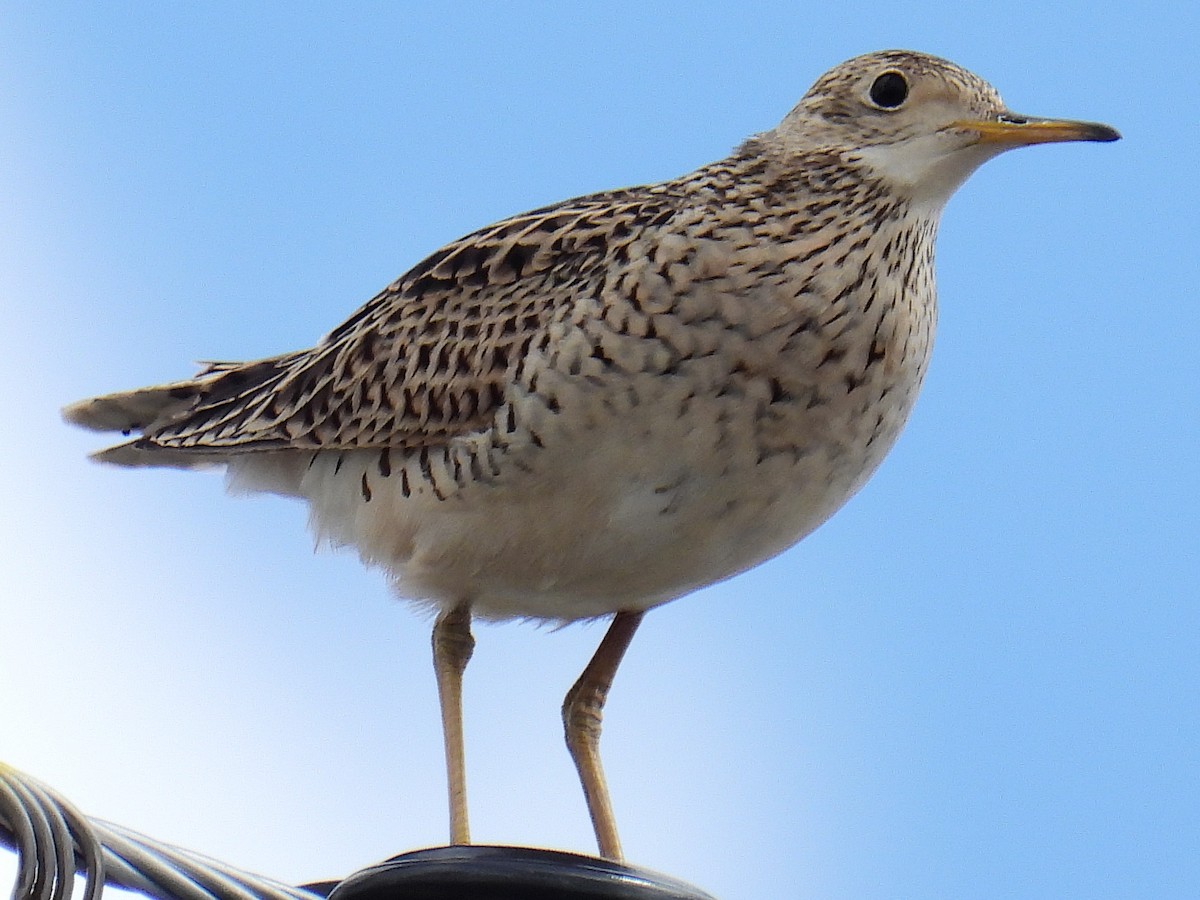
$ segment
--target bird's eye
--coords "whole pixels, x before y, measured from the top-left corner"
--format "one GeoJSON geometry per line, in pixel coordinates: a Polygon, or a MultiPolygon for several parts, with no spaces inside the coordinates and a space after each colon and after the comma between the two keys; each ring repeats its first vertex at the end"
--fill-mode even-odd
{"type": "Polygon", "coordinates": [[[905,102],[909,92],[908,80],[900,73],[895,71],[888,71],[878,76],[871,85],[869,92],[870,100],[877,106],[884,109],[896,109],[905,102]]]}

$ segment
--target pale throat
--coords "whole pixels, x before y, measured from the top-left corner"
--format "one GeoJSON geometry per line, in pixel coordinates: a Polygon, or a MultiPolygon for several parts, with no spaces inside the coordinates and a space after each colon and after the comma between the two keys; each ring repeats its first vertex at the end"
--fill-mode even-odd
{"type": "Polygon", "coordinates": [[[934,132],[887,144],[879,144],[848,151],[844,158],[867,167],[896,192],[908,196],[913,204],[938,213],[951,196],[974,171],[996,153],[995,149],[976,144],[964,146],[960,139],[942,132],[934,132]]]}

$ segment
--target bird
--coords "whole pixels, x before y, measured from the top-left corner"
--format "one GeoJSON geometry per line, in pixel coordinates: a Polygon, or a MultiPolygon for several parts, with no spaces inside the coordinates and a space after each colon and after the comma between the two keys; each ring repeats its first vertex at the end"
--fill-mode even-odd
{"type": "Polygon", "coordinates": [[[65,420],[88,429],[125,433],[126,440],[92,455],[101,462],[130,467],[225,468],[230,489],[301,498],[319,541],[355,549],[366,564],[384,570],[399,596],[433,612],[432,654],[441,714],[452,844],[470,844],[462,719],[463,676],[474,648],[472,621],[522,619],[560,624],[610,618],[606,633],[562,705],[563,726],[602,857],[620,860],[623,854],[599,752],[602,712],[616,671],[646,611],[754,567],[800,541],[846,503],[878,468],[909,417],[929,363],[936,318],[934,250],[940,215],[948,198],[979,165],[1009,148],[1050,142],[1118,140],[1118,132],[1104,124],[1017,115],[986,81],[952,62],[916,51],[890,50],[857,56],[821,75],[778,126],[745,139],[729,156],[671,180],[585,195],[509,217],[449,243],[412,267],[309,349],[250,361],[208,363],[192,378],[80,401],[63,409],[65,420]]]}

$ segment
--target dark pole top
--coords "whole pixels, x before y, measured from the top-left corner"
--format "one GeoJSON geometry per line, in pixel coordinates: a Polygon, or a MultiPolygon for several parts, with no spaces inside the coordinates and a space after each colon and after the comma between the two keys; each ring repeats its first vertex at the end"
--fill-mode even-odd
{"type": "Polygon", "coordinates": [[[669,876],[593,857],[557,851],[528,848],[472,845],[434,848],[407,853],[358,872],[335,885],[328,900],[716,900],[711,895],[669,876]]]}

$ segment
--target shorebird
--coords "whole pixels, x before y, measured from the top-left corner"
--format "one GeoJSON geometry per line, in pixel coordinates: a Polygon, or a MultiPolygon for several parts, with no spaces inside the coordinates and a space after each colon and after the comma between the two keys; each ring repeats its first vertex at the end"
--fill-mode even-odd
{"type": "Polygon", "coordinates": [[[463,673],[473,650],[472,617],[573,621],[613,616],[609,630],[562,706],[564,728],[603,857],[620,859],[621,848],[599,756],[601,712],[618,665],[646,610],[753,567],[802,539],[848,501],[880,464],[908,417],[927,367],[935,325],[934,244],[941,210],[953,191],[983,162],[1009,148],[1047,142],[1116,140],[1108,125],[1017,116],[986,81],[947,61],[908,50],[859,56],[823,74],[776,128],[749,138],[727,157],[674,180],[583,196],[505,219],[440,248],[374,297],[311,349],[247,362],[209,364],[192,379],[84,400],[63,413],[75,425],[137,435],[94,456],[121,466],[225,467],[232,487],[304,498],[316,535],[387,571],[401,596],[434,608],[433,653],[445,743],[452,843],[469,843],[461,704],[463,673]]]}

